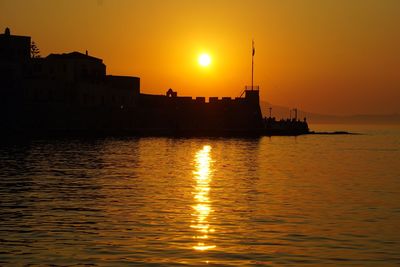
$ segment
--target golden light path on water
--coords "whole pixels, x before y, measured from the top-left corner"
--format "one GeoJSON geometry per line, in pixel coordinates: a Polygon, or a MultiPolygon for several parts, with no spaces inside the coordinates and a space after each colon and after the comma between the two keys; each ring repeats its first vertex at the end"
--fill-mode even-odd
{"type": "Polygon", "coordinates": [[[208,218],[211,212],[213,211],[211,206],[209,197],[210,185],[212,178],[211,165],[212,159],[210,155],[211,146],[205,144],[202,149],[197,152],[195,156],[195,164],[196,168],[193,172],[196,184],[193,192],[195,204],[192,207],[194,211],[191,215],[195,218],[192,221],[191,227],[196,230],[196,235],[193,237],[197,243],[192,248],[198,251],[203,251],[215,248],[217,246],[207,243],[209,240],[209,234],[215,231],[212,229],[208,218]]]}

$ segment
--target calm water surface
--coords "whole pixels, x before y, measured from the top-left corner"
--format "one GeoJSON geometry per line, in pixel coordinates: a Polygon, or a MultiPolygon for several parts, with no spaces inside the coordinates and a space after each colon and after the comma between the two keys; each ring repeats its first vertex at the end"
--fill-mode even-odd
{"type": "MultiPolygon", "coordinates": [[[[205,265],[236,266],[393,266],[400,265],[400,127],[358,127],[349,129],[366,133],[365,135],[279,137],[252,139],[205,139],[131,138],[120,139],[29,141],[17,144],[11,142],[0,145],[0,266],[41,265],[69,266],[78,265],[111,266],[200,266],[205,265]]],[[[349,130],[348,126],[341,127],[333,126],[337,130],[349,130]]],[[[315,126],[315,130],[325,130],[324,126],[315,126]]]]}

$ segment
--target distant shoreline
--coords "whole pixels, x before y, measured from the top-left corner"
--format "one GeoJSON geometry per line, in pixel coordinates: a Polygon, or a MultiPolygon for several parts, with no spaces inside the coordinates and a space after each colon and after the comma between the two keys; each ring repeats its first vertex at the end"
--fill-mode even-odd
{"type": "Polygon", "coordinates": [[[314,135],[362,135],[362,133],[356,133],[344,131],[331,131],[333,132],[324,131],[320,132],[316,131],[311,131],[307,134],[314,135]]]}
{"type": "MultiPolygon", "coordinates": [[[[306,117],[309,124],[344,124],[349,125],[353,124],[358,125],[364,124],[371,125],[400,125],[400,114],[396,113],[380,114],[367,114],[345,115],[337,115],[323,114],[305,111],[298,108],[298,117],[301,118],[306,117]]],[[[272,117],[279,118],[291,118],[292,109],[288,107],[276,105],[269,103],[265,101],[260,101],[260,105],[262,110],[263,116],[269,117],[271,111],[272,117]]]]}

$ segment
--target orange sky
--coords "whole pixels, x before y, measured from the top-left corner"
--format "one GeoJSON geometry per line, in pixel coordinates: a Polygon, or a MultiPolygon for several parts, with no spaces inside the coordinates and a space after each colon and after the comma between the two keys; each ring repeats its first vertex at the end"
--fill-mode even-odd
{"type": "Polygon", "coordinates": [[[400,0],[351,0],[347,1],[311,0],[307,1],[271,0],[205,0],[197,1],[175,0],[25,0],[0,0],[0,30],[10,26],[12,34],[32,36],[44,57],[51,53],[89,50],[89,54],[104,59],[108,74],[141,76],[141,92],[163,94],[170,87],[178,91],[178,95],[205,96],[238,96],[245,85],[251,84],[251,39],[255,38],[256,46],[255,71],[255,83],[261,86],[261,98],[272,103],[314,112],[334,114],[381,113],[400,112],[400,0]],[[207,52],[214,58],[210,68],[201,68],[196,61],[200,52],[207,52]]]}

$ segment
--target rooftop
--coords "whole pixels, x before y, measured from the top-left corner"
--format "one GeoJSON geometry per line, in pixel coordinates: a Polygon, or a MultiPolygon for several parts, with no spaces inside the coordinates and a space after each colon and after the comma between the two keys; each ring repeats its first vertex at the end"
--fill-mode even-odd
{"type": "Polygon", "coordinates": [[[47,56],[47,58],[52,59],[74,59],[89,60],[98,62],[102,63],[103,60],[102,59],[90,56],[89,55],[78,52],[74,51],[76,52],[57,54],[51,54],[47,56]]]}

